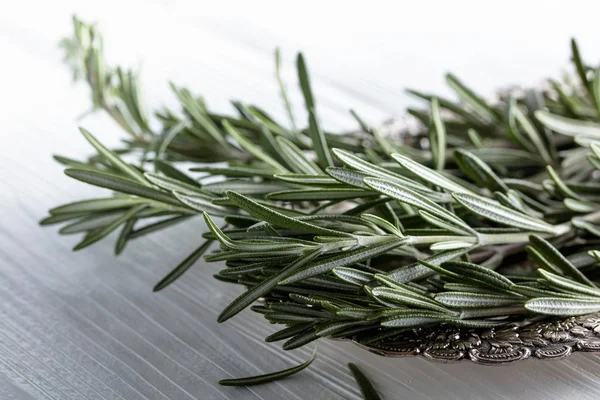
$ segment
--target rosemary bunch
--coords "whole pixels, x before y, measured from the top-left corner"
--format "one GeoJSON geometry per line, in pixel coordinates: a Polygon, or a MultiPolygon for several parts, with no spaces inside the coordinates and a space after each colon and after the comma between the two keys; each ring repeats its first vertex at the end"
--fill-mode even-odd
{"type": "Polygon", "coordinates": [[[209,228],[198,248],[153,288],[158,291],[177,279],[203,255],[206,261],[225,263],[215,278],[243,286],[246,290],[219,315],[221,323],[248,307],[283,328],[265,340],[282,342],[285,350],[297,348],[322,337],[349,338],[368,344],[403,330],[438,324],[486,328],[553,317],[600,312],[599,276],[600,188],[600,71],[582,62],[575,41],[572,46],[576,77],[549,81],[548,89],[509,90],[498,93],[492,102],[482,98],[449,73],[446,79],[458,102],[415,91],[409,92],[427,101],[427,109],[407,111],[421,123],[417,131],[387,135],[363,122],[352,110],[361,130],[338,135],[321,128],[303,55],[297,57],[298,79],[308,114],[307,128],[298,128],[279,71],[279,52],[276,58],[276,73],[291,125],[282,124],[257,107],[239,102],[233,103],[239,115],[225,116],[211,112],[202,98],[179,86],[171,85],[182,109],[178,112],[165,109],[155,113],[153,122],[142,106],[137,72],[106,66],[102,56],[102,39],[95,28],[74,18],[75,36],[63,42],[76,78],[84,78],[91,90],[94,107],[105,110],[130,135],[121,149],[109,150],[84,129],[82,133],[98,153],[83,161],[57,156],[71,178],[115,191],[115,196],[81,201],[54,208],[42,224],[64,223],[61,234],[84,233],[75,250],[91,245],[120,228],[115,250],[118,255],[129,241],[201,215],[209,228]],[[183,161],[196,163],[188,172],[177,166],[183,161]]]}

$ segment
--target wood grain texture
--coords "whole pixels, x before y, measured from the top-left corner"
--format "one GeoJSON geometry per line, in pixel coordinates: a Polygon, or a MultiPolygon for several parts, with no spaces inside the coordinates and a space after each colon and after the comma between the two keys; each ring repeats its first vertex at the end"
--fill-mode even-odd
{"type": "MultiPolygon", "coordinates": [[[[99,190],[66,178],[50,154],[85,155],[91,150],[78,134],[74,117],[88,109],[88,94],[84,87],[72,86],[55,45],[60,37],[69,33],[69,15],[77,10],[86,18],[100,20],[106,35],[106,47],[114,60],[128,64],[144,59],[143,78],[150,107],[173,101],[165,83],[169,78],[203,92],[216,107],[228,111],[226,99],[232,97],[255,101],[264,108],[282,111],[274,81],[271,51],[277,42],[290,52],[301,44],[302,36],[271,29],[242,15],[235,18],[202,17],[169,1],[91,2],[57,1],[46,12],[30,13],[43,2],[24,2],[12,13],[0,14],[0,52],[3,56],[0,100],[4,110],[0,116],[0,358],[0,399],[203,399],[358,399],[360,394],[345,363],[356,362],[372,380],[384,399],[540,399],[553,398],[600,399],[599,357],[582,353],[557,363],[529,361],[510,366],[488,368],[468,363],[447,365],[433,364],[421,359],[385,359],[366,352],[346,342],[321,341],[317,360],[307,371],[283,381],[251,388],[219,387],[219,379],[263,373],[291,366],[308,358],[313,348],[284,353],[276,344],[265,344],[262,339],[276,329],[248,311],[221,325],[216,322],[217,315],[241,290],[211,278],[220,266],[198,263],[180,280],[159,294],[152,294],[151,287],[179,261],[197,246],[200,234],[206,229],[200,218],[152,236],[133,241],[119,258],[113,255],[114,236],[79,253],[70,251],[79,238],[58,236],[55,228],[42,228],[37,224],[48,208],[64,202],[96,196],[99,190]],[[132,31],[131,14],[143,5],[143,10],[132,31]]],[[[342,34],[320,46],[312,38],[307,45],[320,115],[329,128],[353,127],[346,107],[353,106],[374,122],[399,111],[405,100],[398,89],[412,82],[406,78],[384,86],[395,74],[389,61],[399,62],[394,40],[377,41],[371,49],[362,41],[360,51],[352,55],[342,34]],[[340,67],[341,56],[356,63],[346,69],[340,67]],[[330,43],[341,43],[335,53],[330,43]]],[[[117,144],[120,131],[102,115],[94,115],[80,123],[110,144],[117,144]]],[[[425,80],[418,66],[402,65],[401,70],[425,80]]],[[[286,76],[293,82],[291,53],[287,53],[286,76]]],[[[414,48],[400,43],[398,52],[414,48]]],[[[300,97],[293,97],[294,104],[301,105],[300,97]]]]}

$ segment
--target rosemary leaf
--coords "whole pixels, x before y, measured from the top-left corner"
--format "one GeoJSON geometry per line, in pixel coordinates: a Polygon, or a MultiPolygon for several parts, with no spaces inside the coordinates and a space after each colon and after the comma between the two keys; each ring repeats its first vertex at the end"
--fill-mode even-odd
{"type": "Polygon", "coordinates": [[[154,164],[157,170],[162,173],[166,176],[173,179],[180,181],[189,185],[200,186],[200,184],[192,178],[186,174],[180,171],[171,164],[163,160],[156,160],[154,164]]]}
{"type": "Polygon", "coordinates": [[[562,271],[562,273],[572,278],[578,282],[591,287],[596,288],[597,286],[579,270],[565,257],[553,246],[546,240],[536,235],[531,235],[529,239],[532,248],[536,250],[539,255],[544,259],[543,261],[539,259],[536,261],[541,262],[545,261],[552,264],[562,271]]]}
{"type": "Polygon", "coordinates": [[[92,231],[79,243],[72,250],[79,250],[88,246],[100,240],[118,228],[121,224],[126,223],[129,219],[134,217],[137,213],[147,206],[143,204],[131,208],[130,210],[117,219],[116,219],[109,224],[105,226],[92,231]]]}
{"type": "Polygon", "coordinates": [[[129,238],[129,235],[133,228],[136,222],[136,218],[131,218],[124,224],[117,241],[115,245],[115,255],[120,255],[126,245],[129,238]]]}
{"type": "Polygon", "coordinates": [[[69,168],[63,172],[67,175],[78,180],[94,185],[125,193],[142,197],[177,206],[183,205],[174,198],[164,192],[141,185],[131,180],[112,174],[104,172],[69,168]]]}
{"type": "Polygon", "coordinates": [[[126,197],[110,197],[112,198],[107,198],[87,200],[80,201],[53,208],[49,212],[52,216],[67,214],[90,213],[125,208],[147,202],[147,200],[138,198],[126,197]]]}
{"type": "Polygon", "coordinates": [[[579,136],[577,135],[592,137],[600,141],[600,123],[583,120],[578,120],[554,114],[552,114],[545,110],[539,110],[535,112],[536,118],[546,127],[558,133],[569,136],[579,136]]]}
{"type": "Polygon", "coordinates": [[[400,238],[394,237],[392,238],[384,237],[382,238],[377,238],[371,245],[336,256],[316,261],[304,267],[280,282],[280,284],[285,285],[312,277],[332,270],[335,268],[350,266],[381,254],[383,254],[401,245],[406,242],[406,238],[400,238]]]}
{"type": "Polygon", "coordinates": [[[152,292],[157,292],[163,289],[169,285],[177,279],[182,275],[209,249],[213,242],[213,240],[207,240],[187,257],[176,267],[168,274],[155,285],[152,292]]]}
{"type": "Polygon", "coordinates": [[[573,299],[544,297],[540,297],[529,300],[525,304],[525,308],[530,311],[546,315],[552,315],[565,316],[586,314],[600,311],[600,300],[591,300],[573,299]]]}
{"type": "Polygon", "coordinates": [[[293,375],[307,368],[316,358],[316,348],[309,360],[299,365],[287,369],[272,373],[243,378],[219,380],[219,384],[223,386],[250,386],[262,384],[279,380],[293,375]]]}
{"type": "Polygon", "coordinates": [[[495,222],[505,225],[532,231],[550,233],[555,233],[555,228],[551,225],[543,221],[515,211],[503,206],[496,202],[483,197],[461,193],[456,193],[452,195],[457,201],[472,212],[495,222]]]}
{"type": "Polygon", "coordinates": [[[90,132],[83,128],[79,129],[88,142],[104,157],[113,165],[138,183],[145,186],[149,186],[148,182],[143,175],[136,169],[126,163],[116,154],[100,143],[90,132]]]}
{"type": "Polygon", "coordinates": [[[218,318],[218,322],[224,322],[238,313],[262,296],[270,291],[282,281],[304,265],[308,263],[320,254],[318,250],[316,250],[306,255],[300,256],[297,260],[287,266],[279,273],[257,284],[238,297],[222,311],[218,318]]]}
{"type": "Polygon", "coordinates": [[[381,398],[369,380],[359,368],[353,363],[348,363],[348,367],[353,375],[365,400],[380,400],[381,398]]]}
{"type": "Polygon", "coordinates": [[[297,146],[285,137],[280,136],[280,137],[275,138],[281,150],[281,155],[292,168],[298,173],[302,173],[312,175],[324,175],[323,170],[306,156],[297,146]]]}
{"type": "Polygon", "coordinates": [[[348,234],[324,228],[286,216],[276,211],[251,200],[247,197],[235,192],[230,191],[226,192],[229,199],[239,207],[253,216],[271,224],[282,228],[293,229],[302,232],[317,234],[337,236],[351,236],[348,234]]]}

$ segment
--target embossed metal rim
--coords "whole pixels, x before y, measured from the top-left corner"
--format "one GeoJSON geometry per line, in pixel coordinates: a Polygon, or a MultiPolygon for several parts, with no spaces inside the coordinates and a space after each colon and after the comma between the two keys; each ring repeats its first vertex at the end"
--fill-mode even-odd
{"type": "Polygon", "coordinates": [[[592,352],[600,351],[600,313],[582,316],[546,319],[523,326],[514,325],[493,329],[469,329],[446,325],[441,325],[404,331],[396,336],[372,343],[365,344],[360,342],[361,337],[356,337],[352,340],[359,346],[380,356],[393,357],[421,356],[429,360],[446,363],[468,360],[484,365],[498,365],[507,364],[531,358],[546,360],[564,359],[576,351],[592,352]]]}

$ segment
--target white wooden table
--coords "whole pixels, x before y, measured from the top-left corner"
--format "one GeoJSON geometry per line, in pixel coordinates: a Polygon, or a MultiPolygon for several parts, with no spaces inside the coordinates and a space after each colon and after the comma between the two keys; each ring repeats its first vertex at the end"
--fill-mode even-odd
{"type": "MultiPolygon", "coordinates": [[[[272,49],[279,44],[284,51],[290,88],[294,88],[293,51],[306,49],[322,120],[329,129],[353,127],[346,110],[354,107],[373,123],[400,112],[408,102],[401,89],[407,86],[444,93],[443,74],[449,68],[484,92],[507,82],[539,82],[544,76],[555,75],[567,60],[569,35],[578,35],[586,56],[598,57],[595,12],[574,1],[572,16],[552,2],[520,6],[521,14],[510,4],[492,12],[503,20],[496,31],[490,17],[476,16],[476,4],[390,6],[374,4],[368,11],[347,3],[326,6],[304,2],[260,10],[251,5],[194,1],[118,1],[21,1],[0,12],[0,314],[0,399],[356,399],[360,395],[345,365],[352,361],[362,366],[385,399],[600,399],[599,357],[580,353],[562,362],[528,361],[509,366],[490,368],[467,363],[444,365],[417,359],[384,359],[346,343],[321,341],[317,360],[307,371],[286,380],[249,389],[218,386],[217,380],[277,370],[307,359],[313,348],[287,352],[261,340],[275,329],[258,316],[247,312],[222,325],[215,322],[218,314],[241,290],[211,278],[220,266],[199,263],[179,281],[159,294],[152,294],[151,286],[195,247],[205,227],[199,219],[131,243],[120,258],[112,254],[113,242],[104,241],[76,254],[70,251],[78,238],[57,236],[56,229],[37,226],[47,209],[57,204],[98,195],[99,190],[66,178],[50,155],[56,153],[72,156],[89,154],[90,149],[78,134],[75,118],[89,107],[87,88],[71,85],[55,43],[70,32],[70,14],[77,10],[82,18],[99,21],[105,33],[107,54],[112,61],[131,65],[143,59],[143,79],[149,108],[174,101],[166,83],[169,79],[203,93],[214,108],[228,111],[227,98],[242,99],[282,113],[273,77],[272,49]],[[540,4],[555,17],[542,21],[530,15],[540,4]]],[[[95,115],[80,122],[106,142],[116,144],[121,132],[103,115],[95,115]]],[[[292,97],[300,110],[299,96],[292,97]]]]}

